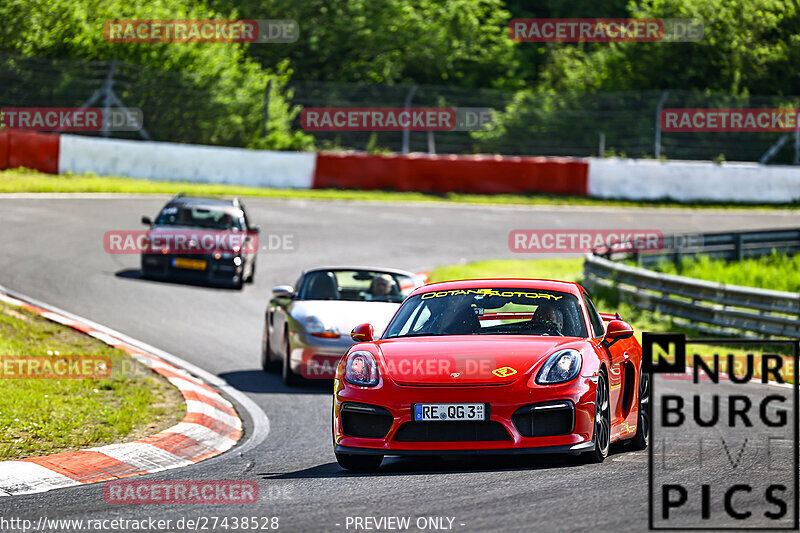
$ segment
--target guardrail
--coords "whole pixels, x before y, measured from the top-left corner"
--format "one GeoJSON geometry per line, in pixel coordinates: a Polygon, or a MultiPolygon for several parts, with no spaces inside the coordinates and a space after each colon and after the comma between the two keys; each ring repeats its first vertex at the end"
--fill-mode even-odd
{"type": "MultiPolygon", "coordinates": [[[[639,266],[645,266],[668,260],[679,263],[682,257],[703,254],[713,258],[738,261],[747,258],[758,257],[771,254],[773,250],[779,253],[792,254],[800,252],[800,229],[788,229],[786,230],[769,230],[725,233],[686,234],[665,236],[662,249],[656,252],[638,253],[631,254],[639,266]]],[[[601,254],[609,259],[610,254],[601,254]]]]}
{"type": "MultiPolygon", "coordinates": [[[[588,253],[584,265],[585,284],[588,288],[605,287],[618,290],[623,300],[639,307],[697,323],[712,325],[707,330],[723,334],[744,331],[762,335],[800,338],[800,294],[717,283],[680,276],[664,274],[642,268],[617,263],[608,258],[588,253]]],[[[768,254],[774,249],[794,253],[800,248],[800,231],[777,231],[773,232],[749,232],[737,234],[707,234],[702,246],[690,246],[665,249],[660,260],[667,256],[705,253],[712,256],[729,258],[750,257],[768,254]]],[[[640,254],[639,263],[643,263],[642,256],[651,254],[640,254]]]]}

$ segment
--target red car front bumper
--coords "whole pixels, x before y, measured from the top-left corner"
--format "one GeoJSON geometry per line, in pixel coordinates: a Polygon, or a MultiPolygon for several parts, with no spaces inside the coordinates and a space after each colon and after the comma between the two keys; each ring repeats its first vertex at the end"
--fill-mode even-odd
{"type": "Polygon", "coordinates": [[[544,386],[529,383],[529,376],[523,376],[512,383],[497,385],[451,386],[405,386],[383,378],[376,387],[361,387],[350,384],[337,377],[334,390],[333,429],[334,446],[337,452],[359,454],[407,455],[478,453],[554,453],[587,451],[593,448],[593,440],[596,385],[595,378],[580,376],[567,384],[544,386]],[[489,405],[489,420],[482,422],[415,422],[412,417],[412,405],[418,403],[485,403],[489,405]]]}

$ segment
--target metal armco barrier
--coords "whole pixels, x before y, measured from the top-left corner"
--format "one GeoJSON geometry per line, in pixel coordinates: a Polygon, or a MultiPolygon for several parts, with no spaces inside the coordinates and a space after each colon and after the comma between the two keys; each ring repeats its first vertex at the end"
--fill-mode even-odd
{"type": "MultiPolygon", "coordinates": [[[[642,308],[697,323],[714,326],[717,332],[743,331],[772,336],[800,338],[800,294],[717,283],[680,276],[664,274],[642,268],[625,265],[597,255],[587,254],[584,265],[585,285],[589,288],[604,287],[618,290],[623,300],[642,308]]],[[[713,234],[701,245],[679,250],[682,255],[706,253],[715,257],[735,258],[765,255],[776,249],[791,253],[800,249],[798,242],[800,231],[764,231],[736,234],[713,234]],[[780,243],[784,245],[768,247],[768,243],[780,243]]],[[[661,256],[661,260],[676,252],[666,249],[661,256]]]]}
{"type": "Polygon", "coordinates": [[[682,257],[698,255],[706,255],[716,259],[722,259],[734,261],[771,254],[773,250],[779,253],[792,255],[800,251],[800,230],[786,229],[788,230],[768,230],[727,233],[690,234],[665,236],[663,247],[659,252],[635,254],[632,256],[639,266],[648,266],[667,260],[679,263],[682,257]]]}

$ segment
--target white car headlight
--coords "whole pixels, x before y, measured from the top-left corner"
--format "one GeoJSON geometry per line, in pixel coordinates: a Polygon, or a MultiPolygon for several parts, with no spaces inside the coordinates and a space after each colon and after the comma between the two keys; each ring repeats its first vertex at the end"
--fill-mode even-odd
{"type": "Polygon", "coordinates": [[[345,381],[354,385],[361,386],[374,386],[378,384],[380,376],[379,368],[376,359],[370,352],[364,351],[354,351],[348,355],[345,362],[344,377],[345,381]]]}
{"type": "Polygon", "coordinates": [[[306,332],[313,336],[323,338],[340,338],[340,333],[336,327],[327,328],[319,318],[315,316],[307,316],[304,321],[304,327],[306,332]]]}
{"type": "Polygon", "coordinates": [[[536,379],[536,383],[542,385],[565,383],[575,378],[581,370],[582,362],[582,358],[580,352],[574,349],[565,349],[554,353],[547,360],[539,372],[536,379]]]}

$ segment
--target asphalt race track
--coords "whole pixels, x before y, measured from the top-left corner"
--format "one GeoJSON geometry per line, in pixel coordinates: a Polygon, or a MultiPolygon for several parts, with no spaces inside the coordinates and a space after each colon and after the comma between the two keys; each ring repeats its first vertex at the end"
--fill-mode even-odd
{"type": "Polygon", "coordinates": [[[279,376],[262,373],[259,362],[263,315],[272,285],[294,282],[302,268],[326,264],[349,264],[399,267],[418,271],[438,265],[493,258],[533,258],[509,252],[507,238],[511,229],[629,228],[658,229],[665,233],[797,226],[797,214],[781,211],[634,209],[575,207],[511,207],[245,199],[249,216],[267,234],[292,234],[296,251],[260,251],[255,283],[241,291],[138,279],[139,255],[111,255],[104,252],[101,239],[107,230],[141,229],[140,216],[155,216],[167,197],[22,197],[0,197],[0,285],[98,322],[174,354],[221,377],[248,396],[268,415],[271,430],[264,442],[241,455],[237,449],[196,465],[147,477],[154,479],[230,479],[258,481],[261,495],[258,505],[106,505],[101,484],[56,490],[48,493],[0,498],[1,516],[79,518],[196,518],[202,516],[279,516],[281,531],[344,531],[347,516],[452,516],[454,531],[503,530],[557,531],[594,529],[601,531],[642,531],[647,529],[647,452],[613,454],[603,465],[584,465],[568,458],[530,457],[473,459],[386,459],[379,473],[372,475],[347,474],[335,463],[330,434],[331,397],[327,387],[285,388],[279,376]]]}

